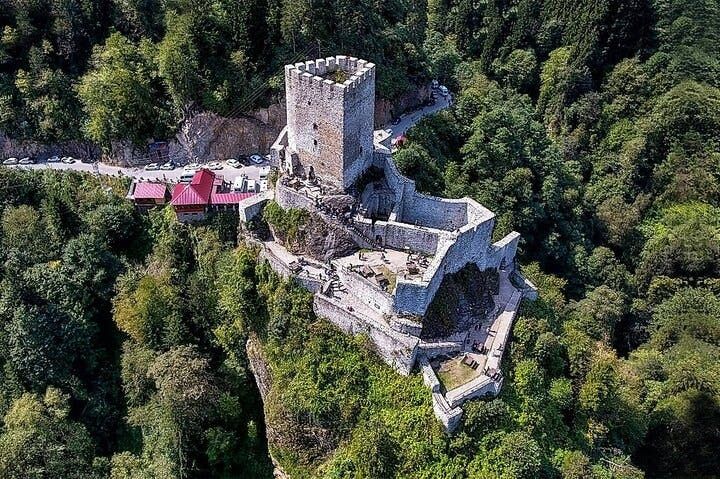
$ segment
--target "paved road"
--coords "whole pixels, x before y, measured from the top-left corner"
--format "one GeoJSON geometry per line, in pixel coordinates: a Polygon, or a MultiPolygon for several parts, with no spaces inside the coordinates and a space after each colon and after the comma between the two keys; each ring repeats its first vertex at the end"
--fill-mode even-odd
{"type": "MultiPolygon", "coordinates": [[[[181,168],[167,171],[146,171],[141,168],[111,166],[102,163],[98,163],[98,169],[99,173],[115,176],[122,175],[145,180],[160,180],[170,182],[177,182],[182,174],[186,172],[181,168]]],[[[9,166],[9,168],[34,169],[50,169],[83,171],[93,173],[95,167],[91,164],[78,162],[72,164],[56,163],[42,163],[31,165],[23,165],[9,166]]],[[[251,179],[259,179],[261,168],[266,165],[260,165],[244,166],[240,168],[235,168],[224,165],[223,169],[215,171],[219,174],[223,175],[226,180],[231,182],[237,177],[244,174],[251,179]]]]}
{"type": "Polygon", "coordinates": [[[386,128],[391,130],[393,138],[402,135],[423,117],[429,115],[433,114],[451,105],[450,95],[444,97],[438,93],[435,104],[409,113],[401,116],[401,121],[396,125],[388,125],[386,128]]]}
{"type": "MultiPolygon", "coordinates": [[[[99,173],[113,176],[122,175],[144,180],[159,180],[176,183],[184,172],[182,168],[169,171],[146,171],[142,168],[110,166],[102,163],[98,163],[98,169],[99,173]]],[[[435,104],[409,113],[401,116],[401,121],[396,125],[387,125],[385,128],[390,130],[393,138],[403,134],[423,117],[437,112],[451,105],[450,96],[444,97],[438,93],[435,104]]],[[[41,163],[33,165],[21,165],[9,166],[10,168],[33,169],[44,169],[42,168],[95,172],[93,164],[78,162],[72,164],[56,163],[41,163]]],[[[266,164],[235,168],[224,165],[223,169],[217,171],[217,173],[223,175],[226,180],[231,182],[237,177],[244,174],[251,179],[259,179],[261,170],[266,164]]]]}

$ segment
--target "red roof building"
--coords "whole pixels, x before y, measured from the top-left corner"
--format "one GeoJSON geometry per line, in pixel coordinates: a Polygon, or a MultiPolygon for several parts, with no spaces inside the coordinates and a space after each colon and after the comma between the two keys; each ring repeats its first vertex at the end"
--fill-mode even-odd
{"type": "Polygon", "coordinates": [[[133,201],[138,208],[145,210],[158,206],[164,205],[171,200],[171,196],[165,184],[157,182],[144,182],[134,181],[131,185],[127,195],[127,198],[133,201]]]}
{"type": "Polygon", "coordinates": [[[240,193],[228,191],[229,186],[224,182],[222,177],[207,169],[200,169],[193,177],[190,183],[186,184],[180,183],[173,187],[171,204],[175,210],[179,220],[183,222],[199,221],[204,219],[208,213],[216,211],[237,211],[239,202],[255,194],[256,193],[240,193]]]}

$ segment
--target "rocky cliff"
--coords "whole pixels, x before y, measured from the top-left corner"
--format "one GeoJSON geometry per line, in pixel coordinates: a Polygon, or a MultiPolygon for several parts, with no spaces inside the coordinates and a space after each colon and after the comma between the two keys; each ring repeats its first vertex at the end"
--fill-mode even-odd
{"type": "Polygon", "coordinates": [[[302,456],[308,463],[304,465],[322,462],[336,449],[339,443],[339,439],[336,433],[329,429],[308,424],[307,421],[288,413],[282,403],[282,388],[274,387],[271,368],[263,352],[262,345],[257,337],[251,335],[246,344],[246,349],[250,369],[254,377],[261,395],[265,420],[266,432],[271,459],[274,466],[274,476],[279,479],[290,479],[289,475],[285,472],[277,458],[286,453],[296,461],[302,456]]]}

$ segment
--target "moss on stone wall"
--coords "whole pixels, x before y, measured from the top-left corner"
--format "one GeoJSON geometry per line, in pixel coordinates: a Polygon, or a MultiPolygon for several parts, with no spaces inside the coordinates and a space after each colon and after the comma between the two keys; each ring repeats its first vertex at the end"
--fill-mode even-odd
{"type": "Polygon", "coordinates": [[[303,228],[307,225],[310,215],[307,211],[295,208],[283,209],[276,201],[270,201],[263,211],[263,217],[272,228],[281,241],[286,244],[293,244],[297,242],[303,228]]]}
{"type": "Polygon", "coordinates": [[[347,232],[341,228],[328,223],[320,216],[301,209],[293,208],[283,209],[276,201],[270,201],[263,211],[264,219],[270,227],[276,240],[283,245],[291,252],[298,255],[306,255],[321,261],[350,254],[357,250],[358,246],[347,232]]]}

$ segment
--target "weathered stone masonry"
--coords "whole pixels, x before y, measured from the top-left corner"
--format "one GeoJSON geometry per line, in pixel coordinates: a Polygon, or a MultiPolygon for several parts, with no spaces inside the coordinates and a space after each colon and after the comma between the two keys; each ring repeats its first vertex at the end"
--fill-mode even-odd
{"type": "MultiPolygon", "coordinates": [[[[296,155],[295,172],[308,175],[312,167],[313,173],[329,182],[345,188],[350,186],[372,161],[373,147],[372,143],[375,90],[375,65],[366,61],[342,56],[338,56],[285,66],[287,113],[288,122],[287,135],[288,148],[296,155]],[[347,80],[338,83],[327,77],[335,75],[348,76],[347,80]]],[[[286,158],[291,163],[294,158],[286,158]]]]}
{"type": "MultiPolygon", "coordinates": [[[[499,365],[522,297],[533,299],[536,295],[535,287],[519,273],[514,260],[520,236],[516,231],[493,243],[494,213],[471,199],[442,199],[417,192],[414,182],[399,173],[383,140],[386,135],[373,133],[375,65],[352,57],[338,56],[285,66],[287,123],[270,150],[281,174],[271,194],[282,208],[301,208],[313,213],[313,218],[343,231],[362,251],[351,254],[327,252],[322,258],[304,258],[294,255],[275,240],[262,243],[263,256],[279,274],[293,277],[314,293],[314,311],[349,334],[366,334],[381,357],[403,375],[419,365],[426,383],[431,388],[434,412],[450,432],[456,427],[462,416],[461,403],[473,397],[498,394],[503,380],[499,365]],[[421,340],[428,310],[446,276],[462,271],[477,271],[498,278],[497,291],[484,286],[477,294],[488,299],[481,311],[461,311],[460,304],[444,305],[463,315],[444,338],[421,340]],[[475,365],[470,379],[449,389],[437,378],[436,369],[460,360],[475,365]]],[[[240,206],[244,222],[259,214],[260,202],[240,206]]]]}

